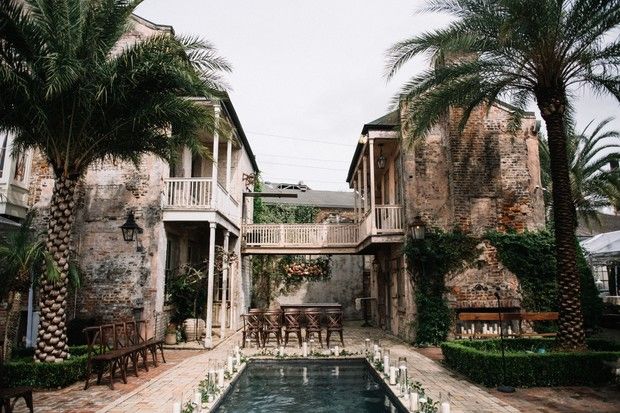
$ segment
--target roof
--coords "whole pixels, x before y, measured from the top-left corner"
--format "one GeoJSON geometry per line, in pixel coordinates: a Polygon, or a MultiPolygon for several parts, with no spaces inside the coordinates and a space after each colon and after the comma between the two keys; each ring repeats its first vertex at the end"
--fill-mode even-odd
{"type": "Polygon", "coordinates": [[[20,224],[14,221],[9,219],[2,216],[0,216],[0,231],[5,230],[16,229],[20,227],[20,224]]]}
{"type": "Polygon", "coordinates": [[[263,198],[263,203],[268,204],[298,205],[311,206],[322,208],[336,208],[353,209],[355,202],[353,192],[335,191],[313,190],[302,184],[298,185],[265,182],[265,191],[272,193],[292,193],[297,194],[297,198],[263,198]]]}
{"type": "Polygon", "coordinates": [[[400,125],[400,116],[398,109],[384,115],[379,118],[364,125],[362,131],[362,135],[366,135],[369,130],[393,130],[400,125]]]}
{"type": "Polygon", "coordinates": [[[581,239],[595,236],[599,234],[607,233],[616,231],[620,231],[620,216],[600,213],[597,213],[600,224],[591,219],[589,227],[581,217],[579,220],[576,232],[576,236],[581,239]]]}
{"type": "Polygon", "coordinates": [[[239,135],[239,137],[247,153],[255,172],[259,172],[259,168],[257,164],[256,159],[240,121],[235,109],[230,98],[226,92],[226,97],[222,99],[222,103],[230,117],[239,135]]]}
{"type": "Polygon", "coordinates": [[[616,253],[620,253],[620,231],[609,232],[600,234],[581,242],[581,245],[587,253],[589,255],[611,254],[616,253]]]}
{"type": "Polygon", "coordinates": [[[174,35],[174,30],[172,26],[159,24],[152,22],[142,17],[135,14],[131,14],[131,19],[153,30],[164,31],[174,35]]]}

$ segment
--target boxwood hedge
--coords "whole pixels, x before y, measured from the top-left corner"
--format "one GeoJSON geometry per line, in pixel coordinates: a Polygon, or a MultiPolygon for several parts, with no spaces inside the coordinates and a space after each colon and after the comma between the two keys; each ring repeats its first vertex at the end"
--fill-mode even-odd
{"type": "Polygon", "coordinates": [[[13,359],[3,364],[2,367],[3,373],[0,378],[0,387],[7,387],[28,386],[36,388],[58,388],[67,386],[85,378],[88,355],[86,346],[77,346],[70,348],[71,357],[60,363],[46,363],[34,362],[33,358],[33,354],[31,350],[22,350],[16,352],[13,359]]]}
{"type": "Polygon", "coordinates": [[[502,384],[502,361],[499,340],[479,340],[475,341],[459,340],[442,343],[441,347],[446,365],[476,382],[489,386],[503,384],[521,387],[542,386],[589,385],[609,383],[615,379],[615,370],[612,366],[620,359],[620,344],[599,340],[587,340],[590,351],[573,353],[551,351],[553,339],[533,339],[506,339],[506,382],[502,384]]]}

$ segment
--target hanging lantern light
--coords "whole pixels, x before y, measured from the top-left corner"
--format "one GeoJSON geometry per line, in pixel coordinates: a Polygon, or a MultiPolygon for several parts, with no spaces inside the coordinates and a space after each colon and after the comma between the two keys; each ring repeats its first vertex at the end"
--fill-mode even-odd
{"type": "Polygon", "coordinates": [[[425,238],[425,234],[426,228],[424,223],[419,215],[414,218],[414,219],[410,226],[411,231],[411,235],[414,240],[422,240],[425,238]]]}
{"type": "Polygon", "coordinates": [[[123,238],[126,242],[130,242],[134,241],[136,234],[141,234],[143,231],[141,227],[136,223],[135,218],[133,211],[128,211],[126,222],[120,227],[122,231],[123,238]]]}
{"type": "Polygon", "coordinates": [[[380,150],[380,154],[377,160],[377,167],[380,169],[384,169],[386,165],[386,158],[383,154],[383,144],[379,144],[380,150]]]}

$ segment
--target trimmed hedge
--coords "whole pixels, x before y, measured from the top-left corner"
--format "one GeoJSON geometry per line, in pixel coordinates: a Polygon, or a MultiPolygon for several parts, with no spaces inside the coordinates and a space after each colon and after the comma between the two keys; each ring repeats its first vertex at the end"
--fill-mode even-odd
{"type": "Polygon", "coordinates": [[[36,388],[58,388],[65,387],[85,378],[88,357],[86,346],[70,347],[71,358],[59,363],[47,363],[35,362],[33,359],[33,351],[29,349],[16,351],[15,358],[3,364],[3,374],[0,378],[0,386],[5,387],[9,387],[28,386],[36,388]]]}
{"type": "Polygon", "coordinates": [[[588,385],[609,383],[615,379],[615,372],[609,363],[615,363],[620,357],[620,345],[602,340],[588,340],[588,345],[591,351],[571,353],[550,351],[554,343],[554,339],[506,339],[506,382],[502,384],[502,362],[500,340],[478,340],[474,341],[460,340],[441,343],[445,364],[451,368],[472,380],[490,387],[503,384],[521,387],[542,386],[588,385]],[[535,351],[543,347],[546,351],[541,354],[535,351]]]}

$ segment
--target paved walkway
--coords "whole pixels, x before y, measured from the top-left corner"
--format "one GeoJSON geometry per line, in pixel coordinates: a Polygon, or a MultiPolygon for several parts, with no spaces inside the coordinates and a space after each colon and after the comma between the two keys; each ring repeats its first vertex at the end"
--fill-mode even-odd
{"type": "MultiPolygon", "coordinates": [[[[349,352],[363,353],[365,338],[379,339],[382,346],[389,347],[392,357],[407,356],[413,378],[421,382],[431,397],[438,398],[439,393],[451,393],[454,413],[474,412],[479,413],[507,413],[520,411],[491,395],[487,391],[456,376],[428,358],[414,351],[411,346],[386,334],[381,330],[348,325],[345,329],[345,349],[349,352]]],[[[198,382],[204,378],[207,366],[214,361],[223,361],[240,338],[238,333],[212,351],[202,353],[188,359],[126,395],[102,408],[99,412],[107,412],[111,413],[130,412],[134,413],[159,412],[169,413],[172,409],[173,401],[178,400],[183,395],[184,400],[189,400],[198,382]]],[[[302,354],[300,349],[291,344],[284,352],[289,356],[302,354]]],[[[262,351],[254,348],[247,348],[242,352],[247,356],[260,355],[262,351]]],[[[266,351],[275,352],[275,343],[266,351]]]]}
{"type": "MultiPolygon", "coordinates": [[[[207,366],[224,361],[231,350],[240,340],[240,332],[222,341],[217,347],[210,351],[182,350],[171,350],[166,353],[168,363],[152,369],[148,373],[142,372],[139,378],[128,376],[128,384],[118,383],[114,392],[104,385],[95,385],[84,391],[82,382],[61,390],[35,393],[35,412],[59,412],[82,413],[107,412],[111,413],[128,412],[135,413],[158,412],[171,413],[173,401],[190,399],[197,385],[206,375],[207,366]]],[[[552,410],[543,398],[558,396],[557,389],[537,389],[519,390],[513,395],[506,396],[473,384],[446,369],[430,358],[438,359],[438,354],[431,353],[422,354],[409,345],[375,328],[361,328],[358,323],[345,325],[345,349],[349,352],[363,354],[365,338],[379,339],[382,347],[390,348],[392,358],[407,356],[410,374],[415,380],[420,381],[431,397],[436,398],[441,394],[451,393],[452,413],[482,413],[537,412],[574,411],[579,412],[594,411],[586,389],[582,399],[578,397],[571,401],[576,410],[552,410]],[[538,390],[538,396],[533,396],[533,390],[538,390]]],[[[595,411],[613,412],[616,405],[612,399],[611,403],[595,405],[595,411]],[[597,410],[598,406],[611,408],[597,410]]],[[[300,356],[301,352],[294,342],[284,351],[289,356],[300,356]]],[[[243,350],[245,356],[260,356],[264,351],[249,347],[243,350]]],[[[25,412],[25,406],[22,402],[16,408],[16,412],[25,412]]],[[[266,352],[275,354],[275,344],[271,343],[266,352]]]]}

